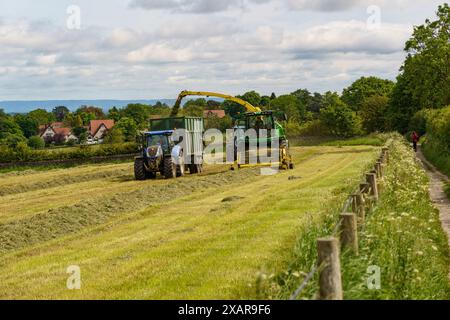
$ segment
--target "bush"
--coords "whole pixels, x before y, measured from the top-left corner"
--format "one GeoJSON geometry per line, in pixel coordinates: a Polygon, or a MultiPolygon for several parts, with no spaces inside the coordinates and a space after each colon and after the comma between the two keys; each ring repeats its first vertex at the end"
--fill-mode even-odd
{"type": "Polygon", "coordinates": [[[28,139],[28,146],[33,149],[41,149],[45,147],[45,141],[39,136],[33,136],[28,139]]]}
{"type": "Polygon", "coordinates": [[[110,156],[126,154],[133,154],[138,152],[138,145],[135,143],[114,144],[97,146],[81,146],[68,149],[52,150],[31,150],[25,143],[21,142],[16,148],[12,148],[5,146],[0,146],[0,162],[5,163],[17,162],[24,161],[24,162],[37,161],[67,160],[74,159],[87,159],[95,157],[110,156]]]}
{"type": "Polygon", "coordinates": [[[422,149],[426,157],[437,167],[447,175],[450,176],[450,110],[450,106],[442,109],[428,111],[426,117],[426,139],[423,144],[422,149]]]}
{"type": "Polygon", "coordinates": [[[320,111],[320,119],[322,123],[329,131],[333,135],[340,137],[350,137],[361,133],[360,125],[360,120],[356,114],[342,101],[336,93],[326,93],[324,103],[326,107],[320,111]]]}

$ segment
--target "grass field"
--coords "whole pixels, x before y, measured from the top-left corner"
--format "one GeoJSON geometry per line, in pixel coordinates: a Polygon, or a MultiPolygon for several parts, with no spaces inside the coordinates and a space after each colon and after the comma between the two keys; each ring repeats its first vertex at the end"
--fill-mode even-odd
{"type": "Polygon", "coordinates": [[[93,165],[46,171],[9,172],[0,175],[0,298],[97,299],[215,298],[254,298],[257,294],[255,283],[260,272],[277,272],[284,269],[292,257],[293,248],[299,235],[311,217],[326,215],[329,206],[341,203],[358,183],[365,168],[374,161],[379,149],[371,146],[353,147],[305,147],[293,149],[296,169],[273,176],[261,176],[258,168],[232,172],[225,166],[208,166],[202,175],[169,180],[135,182],[132,175],[132,163],[93,165]],[[66,289],[67,269],[71,264],[81,267],[82,290],[70,290],[66,289]]]}

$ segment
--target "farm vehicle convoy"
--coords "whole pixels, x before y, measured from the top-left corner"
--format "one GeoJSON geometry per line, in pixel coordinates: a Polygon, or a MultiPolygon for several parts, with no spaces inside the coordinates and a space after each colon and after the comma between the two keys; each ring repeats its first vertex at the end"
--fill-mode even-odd
{"type": "Polygon", "coordinates": [[[294,165],[289,150],[289,144],[284,127],[280,122],[288,120],[285,113],[271,111],[264,111],[239,98],[224,94],[209,92],[182,91],[179,95],[173,108],[170,117],[150,120],[150,131],[142,133],[141,150],[141,155],[135,158],[134,171],[136,180],[156,179],[158,172],[167,179],[184,176],[187,171],[191,174],[201,173],[203,169],[204,131],[204,122],[202,117],[177,117],[183,99],[188,96],[201,96],[222,98],[236,103],[244,107],[247,112],[243,114],[239,114],[235,120],[234,133],[234,162],[231,169],[253,166],[272,166],[277,165],[281,169],[293,169],[294,165]],[[259,148],[266,149],[271,155],[274,148],[278,154],[277,161],[268,163],[261,162],[253,163],[250,159],[250,152],[255,151],[259,154],[259,148]],[[256,135],[241,134],[252,130],[256,135]],[[275,134],[260,134],[264,130],[275,134]],[[240,150],[244,150],[244,158],[240,157],[240,150]]]}

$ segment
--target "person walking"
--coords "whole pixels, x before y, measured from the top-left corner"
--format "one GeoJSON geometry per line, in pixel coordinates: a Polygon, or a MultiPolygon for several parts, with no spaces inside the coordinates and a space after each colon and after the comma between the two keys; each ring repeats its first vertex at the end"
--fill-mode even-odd
{"type": "Polygon", "coordinates": [[[412,134],[413,147],[415,152],[417,152],[417,145],[419,141],[420,138],[417,132],[415,130],[412,134]]]}

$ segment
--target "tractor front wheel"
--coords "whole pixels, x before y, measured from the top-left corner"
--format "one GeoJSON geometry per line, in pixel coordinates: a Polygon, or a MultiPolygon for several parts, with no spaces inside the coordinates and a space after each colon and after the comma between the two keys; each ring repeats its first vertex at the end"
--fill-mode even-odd
{"type": "Polygon", "coordinates": [[[147,178],[147,174],[144,166],[144,162],[143,159],[135,159],[134,168],[135,179],[141,181],[146,180],[147,178]]]}
{"type": "Polygon", "coordinates": [[[164,160],[164,175],[166,179],[168,179],[175,178],[177,175],[177,168],[176,164],[173,161],[171,157],[166,157],[164,160]]]}

